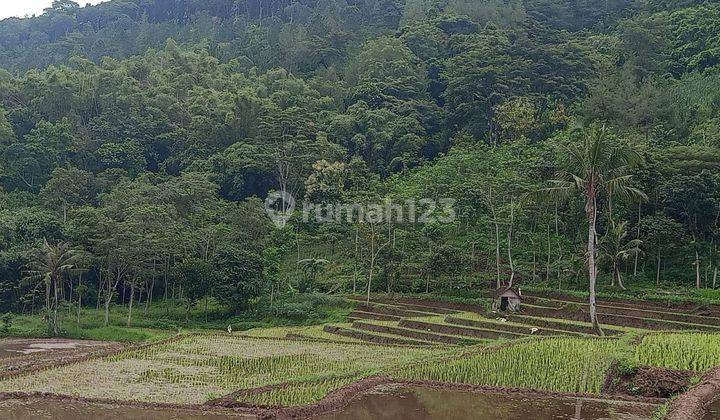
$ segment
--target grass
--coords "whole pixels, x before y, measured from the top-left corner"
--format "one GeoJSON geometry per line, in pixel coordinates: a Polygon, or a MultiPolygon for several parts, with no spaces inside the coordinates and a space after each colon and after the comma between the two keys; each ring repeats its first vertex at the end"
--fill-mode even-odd
{"type": "MultiPolygon", "coordinates": [[[[62,306],[59,312],[62,331],[61,336],[68,338],[132,342],[153,340],[173,335],[181,331],[204,330],[225,331],[230,324],[235,331],[247,330],[255,328],[283,326],[316,325],[331,322],[345,322],[348,314],[353,311],[353,305],[344,299],[323,295],[308,294],[287,296],[271,305],[263,300],[258,300],[240,315],[233,315],[210,298],[206,313],[204,301],[199,303],[192,309],[189,321],[186,321],[186,309],[182,301],[173,300],[153,302],[146,309],[144,304],[137,305],[133,311],[132,327],[126,327],[128,308],[122,305],[111,305],[109,325],[105,327],[104,310],[90,307],[82,308],[78,323],[76,308],[66,304],[62,306]]],[[[48,338],[50,334],[41,314],[25,315],[12,315],[9,327],[6,332],[0,332],[0,337],[48,338]]]]}
{"type": "Polygon", "coordinates": [[[510,346],[484,351],[465,357],[444,362],[410,366],[401,370],[397,374],[402,378],[462,383],[506,387],[518,387],[554,391],[599,393],[606,373],[613,361],[629,350],[627,344],[618,340],[573,338],[554,338],[523,342],[510,346]]]}
{"type": "Polygon", "coordinates": [[[639,364],[683,370],[704,371],[720,365],[720,334],[692,333],[660,333],[646,335],[640,345],[636,347],[635,356],[639,364]]]}
{"type": "MultiPolygon", "coordinates": [[[[62,336],[66,338],[106,341],[133,342],[138,342],[159,340],[174,335],[177,331],[171,331],[137,327],[129,328],[122,326],[114,325],[104,326],[100,324],[91,323],[84,320],[80,327],[73,323],[63,323],[64,330],[62,336]]],[[[39,316],[21,315],[13,316],[13,322],[8,331],[0,335],[2,337],[43,338],[50,337],[46,325],[39,316]]]]}

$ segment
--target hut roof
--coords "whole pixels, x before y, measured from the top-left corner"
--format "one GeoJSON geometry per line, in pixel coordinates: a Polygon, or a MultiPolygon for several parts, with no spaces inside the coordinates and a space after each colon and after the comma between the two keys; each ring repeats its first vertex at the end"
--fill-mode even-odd
{"type": "Polygon", "coordinates": [[[514,297],[520,299],[521,299],[521,295],[519,291],[519,289],[515,289],[514,287],[509,286],[505,286],[498,289],[495,292],[495,298],[504,297],[514,297]]]}

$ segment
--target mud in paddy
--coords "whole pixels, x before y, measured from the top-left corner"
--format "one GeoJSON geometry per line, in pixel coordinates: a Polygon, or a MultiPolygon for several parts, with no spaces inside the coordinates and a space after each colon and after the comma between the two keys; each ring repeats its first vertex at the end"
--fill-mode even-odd
{"type": "Polygon", "coordinates": [[[10,400],[0,401],[0,417],[4,418],[20,420],[49,419],[56,420],[83,420],[87,419],[118,420],[133,420],[137,419],[158,420],[173,420],[177,419],[200,420],[246,419],[256,417],[238,414],[234,416],[230,413],[217,414],[212,412],[205,412],[194,410],[177,410],[145,408],[111,404],[39,399],[10,400]]]}
{"type": "Polygon", "coordinates": [[[720,398],[719,398],[710,405],[704,418],[704,420],[720,420],[720,398]]]}
{"type": "MultiPolygon", "coordinates": [[[[632,420],[649,419],[657,407],[653,404],[644,403],[573,398],[561,396],[493,392],[487,391],[475,392],[394,384],[377,387],[355,398],[344,408],[311,418],[318,420],[374,420],[378,419],[429,420],[467,419],[480,420],[530,419],[537,420],[561,419],[610,420],[632,420]]],[[[0,400],[0,411],[2,417],[23,420],[38,419],[77,420],[92,419],[121,420],[142,419],[165,420],[176,419],[201,420],[242,419],[255,418],[252,414],[208,406],[206,410],[167,409],[116,404],[50,399],[36,397],[27,399],[0,400]]],[[[296,417],[282,409],[266,411],[260,417],[288,419],[296,417]]]]}
{"type": "Polygon", "coordinates": [[[112,344],[113,343],[107,343],[95,341],[71,340],[63,339],[2,339],[0,342],[0,359],[16,357],[30,354],[78,350],[87,349],[87,350],[112,344]]]}
{"type": "Polygon", "coordinates": [[[102,351],[110,351],[124,347],[121,343],[81,340],[56,339],[0,339],[0,378],[13,372],[26,371],[40,368],[44,366],[48,367],[79,360],[95,352],[102,351]]]}
{"type": "Polygon", "coordinates": [[[630,420],[649,419],[657,408],[655,404],[560,397],[487,392],[474,392],[394,385],[377,388],[357,398],[341,411],[326,414],[313,418],[317,420],[366,420],[389,419],[426,420],[445,420],[449,419],[466,420],[499,420],[532,419],[536,420],[557,419],[578,419],[597,420],[601,419],[630,420]]]}

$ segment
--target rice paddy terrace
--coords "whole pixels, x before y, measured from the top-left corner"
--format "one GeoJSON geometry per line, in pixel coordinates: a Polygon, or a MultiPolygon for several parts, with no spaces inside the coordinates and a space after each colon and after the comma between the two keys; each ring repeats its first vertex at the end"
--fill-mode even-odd
{"type": "Polygon", "coordinates": [[[28,369],[0,369],[0,410],[11,401],[49,398],[91,404],[128,404],[151,410],[201,410],[224,416],[302,417],[330,412],[355,401],[362,401],[368,391],[390,384],[467,392],[498,392],[535,398],[584,399],[591,407],[599,402],[635,404],[628,412],[649,414],[662,406],[667,397],[682,392],[699,381],[702,373],[720,365],[720,307],[617,301],[600,302],[599,311],[606,338],[596,338],[586,320],[587,305],[575,298],[541,294],[525,296],[521,312],[510,314],[493,313],[472,305],[403,298],[376,298],[369,304],[357,297],[348,297],[356,304],[346,323],[301,327],[255,329],[241,333],[198,333],[182,335],[151,344],[127,348],[111,347],[88,355],[28,369]]]}

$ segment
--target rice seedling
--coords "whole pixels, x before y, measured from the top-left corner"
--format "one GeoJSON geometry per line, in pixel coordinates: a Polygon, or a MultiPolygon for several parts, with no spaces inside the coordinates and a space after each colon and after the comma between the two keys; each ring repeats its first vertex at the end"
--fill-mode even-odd
{"type": "Polygon", "coordinates": [[[400,378],[427,380],[505,387],[519,387],[553,391],[600,393],[605,374],[613,360],[628,350],[627,346],[619,340],[571,338],[559,338],[524,342],[494,350],[487,350],[459,359],[451,360],[444,363],[427,363],[411,365],[397,371],[395,375],[400,378]]]}
{"type": "Polygon", "coordinates": [[[225,395],[234,391],[290,382],[313,381],[368,372],[438,354],[438,350],[285,340],[248,338],[239,336],[200,336],[194,335],[177,341],[126,352],[113,356],[50,369],[45,371],[0,381],[0,391],[30,391],[47,392],[81,397],[180,403],[203,403],[208,395],[225,395]]]}
{"type": "Polygon", "coordinates": [[[293,406],[311,404],[319,401],[326,397],[330,392],[362,379],[365,375],[354,375],[345,377],[324,379],[319,381],[310,381],[294,383],[280,388],[276,388],[260,393],[240,396],[237,401],[249,404],[265,406],[293,406]]]}
{"type": "Polygon", "coordinates": [[[704,371],[720,365],[720,334],[696,333],[662,333],[648,335],[644,337],[641,343],[635,350],[635,356],[639,364],[683,370],[704,371]]]}

